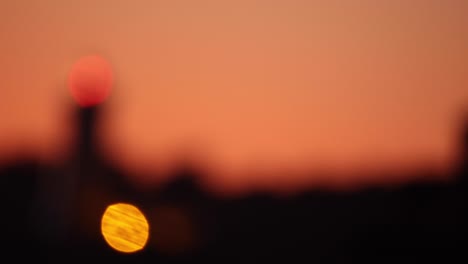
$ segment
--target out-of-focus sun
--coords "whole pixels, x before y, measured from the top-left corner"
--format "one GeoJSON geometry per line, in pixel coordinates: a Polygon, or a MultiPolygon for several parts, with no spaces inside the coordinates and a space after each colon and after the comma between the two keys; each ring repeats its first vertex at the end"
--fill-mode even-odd
{"type": "Polygon", "coordinates": [[[91,55],[80,58],[72,67],[68,79],[68,85],[71,93],[76,102],[82,107],[90,107],[102,103],[109,95],[111,91],[113,83],[113,76],[110,64],[103,58],[97,55],[91,55]]]}
{"type": "Polygon", "coordinates": [[[149,225],[143,213],[136,207],[132,205],[123,203],[117,203],[107,207],[102,217],[101,224],[101,232],[106,242],[115,250],[126,253],[130,253],[138,251],[144,248],[147,242],[149,235],[149,225]]]}

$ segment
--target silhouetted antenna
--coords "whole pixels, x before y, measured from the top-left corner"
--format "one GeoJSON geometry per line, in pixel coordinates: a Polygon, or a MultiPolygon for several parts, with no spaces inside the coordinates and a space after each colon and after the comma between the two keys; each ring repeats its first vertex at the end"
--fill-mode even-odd
{"type": "Polygon", "coordinates": [[[456,162],[455,167],[457,182],[461,184],[465,189],[468,185],[468,111],[462,118],[457,135],[457,143],[456,162]]]}
{"type": "Polygon", "coordinates": [[[461,152],[460,156],[461,160],[461,173],[462,173],[461,177],[462,177],[464,182],[468,181],[468,113],[465,117],[465,118],[464,122],[462,126],[460,148],[461,146],[461,152]]]}
{"type": "Polygon", "coordinates": [[[468,160],[468,113],[467,115],[464,122],[462,134],[462,149],[464,156],[465,160],[465,162],[467,158],[468,160]]]}

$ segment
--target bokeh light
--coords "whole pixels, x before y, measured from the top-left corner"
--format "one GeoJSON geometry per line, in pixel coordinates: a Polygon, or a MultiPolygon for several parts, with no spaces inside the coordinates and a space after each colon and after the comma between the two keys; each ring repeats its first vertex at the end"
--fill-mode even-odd
{"type": "Polygon", "coordinates": [[[103,215],[101,222],[101,232],[106,242],[115,250],[126,253],[132,253],[140,250],[144,248],[147,242],[149,235],[149,225],[147,220],[143,213],[136,207],[132,205],[123,203],[119,203],[108,206],[103,215]]]}
{"type": "Polygon", "coordinates": [[[113,81],[113,76],[110,64],[103,58],[97,55],[90,55],[81,58],[74,64],[70,72],[68,83],[71,94],[77,103],[82,107],[90,107],[101,103],[107,99],[111,92],[113,81]]]}

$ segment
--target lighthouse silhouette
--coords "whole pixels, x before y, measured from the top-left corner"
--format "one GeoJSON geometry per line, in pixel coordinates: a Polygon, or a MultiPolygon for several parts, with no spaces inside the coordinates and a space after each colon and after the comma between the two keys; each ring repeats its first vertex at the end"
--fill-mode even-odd
{"type": "Polygon", "coordinates": [[[131,189],[125,177],[107,161],[104,154],[100,150],[97,130],[97,124],[105,101],[110,94],[110,78],[101,74],[107,75],[110,70],[98,68],[106,66],[102,59],[91,56],[80,60],[77,64],[80,68],[72,70],[69,86],[74,103],[72,110],[74,127],[75,127],[73,144],[69,149],[69,154],[63,163],[44,171],[41,175],[31,218],[40,242],[45,244],[46,248],[60,249],[64,252],[72,253],[75,249],[79,249],[81,255],[86,248],[97,248],[102,249],[104,243],[100,233],[100,221],[103,213],[108,205],[121,201],[137,202],[138,198],[135,191],[131,189]],[[106,89],[105,93],[99,90],[106,89]]]}

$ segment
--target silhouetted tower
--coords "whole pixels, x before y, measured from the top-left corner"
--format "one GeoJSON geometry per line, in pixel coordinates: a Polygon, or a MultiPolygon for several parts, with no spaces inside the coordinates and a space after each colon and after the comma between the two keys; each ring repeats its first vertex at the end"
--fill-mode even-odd
{"type": "Polygon", "coordinates": [[[97,129],[101,109],[99,105],[90,107],[78,108],[77,117],[76,121],[78,125],[75,143],[74,155],[69,162],[68,170],[75,182],[73,198],[73,236],[76,241],[80,241],[86,244],[101,241],[100,226],[101,217],[107,206],[115,202],[125,200],[125,194],[119,186],[124,185],[116,175],[112,174],[112,171],[105,161],[104,156],[100,151],[97,129]]]}
{"type": "MultiPolygon", "coordinates": [[[[98,161],[98,154],[96,140],[96,134],[95,130],[99,108],[95,105],[94,107],[78,108],[77,115],[77,123],[78,123],[76,143],[75,144],[75,159],[79,161],[81,166],[82,165],[87,167],[98,161]]],[[[82,169],[86,169],[83,166],[82,169]]]]}
{"type": "Polygon", "coordinates": [[[91,233],[95,238],[99,233],[100,214],[104,211],[106,203],[110,200],[107,189],[112,185],[107,176],[105,167],[98,149],[96,127],[100,108],[95,107],[77,107],[73,109],[74,113],[72,121],[75,132],[74,142],[70,149],[69,156],[65,163],[49,169],[41,177],[36,199],[36,205],[33,211],[33,217],[39,237],[49,248],[53,248],[80,243],[91,233]]]}

